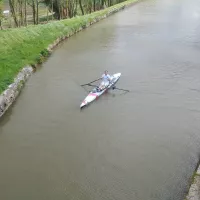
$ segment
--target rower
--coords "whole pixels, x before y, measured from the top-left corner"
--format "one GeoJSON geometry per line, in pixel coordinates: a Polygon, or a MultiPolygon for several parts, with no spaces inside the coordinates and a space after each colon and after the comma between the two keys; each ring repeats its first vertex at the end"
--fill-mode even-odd
{"type": "Polygon", "coordinates": [[[107,70],[105,70],[104,73],[101,78],[102,80],[101,85],[100,83],[99,89],[102,90],[103,89],[111,83],[111,76],[109,75],[107,70]]]}
{"type": "Polygon", "coordinates": [[[109,75],[107,70],[105,70],[104,73],[101,78],[103,81],[104,82],[110,81],[109,82],[110,84],[111,80],[111,76],[109,75]]]}

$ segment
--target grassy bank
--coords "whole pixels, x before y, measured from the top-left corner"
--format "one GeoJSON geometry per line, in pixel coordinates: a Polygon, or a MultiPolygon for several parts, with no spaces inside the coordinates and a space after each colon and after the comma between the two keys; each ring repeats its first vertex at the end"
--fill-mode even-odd
{"type": "Polygon", "coordinates": [[[116,10],[130,4],[139,1],[137,0],[130,0],[125,2],[124,2],[108,8],[91,14],[60,21],[53,22],[48,24],[18,28],[0,31],[0,95],[7,87],[7,86],[13,82],[14,78],[21,69],[27,65],[32,65],[38,63],[42,63],[44,57],[48,56],[47,46],[51,44],[58,38],[64,36],[69,36],[76,32],[82,27],[84,27],[89,23],[93,21],[97,18],[105,15],[110,13],[111,11],[116,10]]]}

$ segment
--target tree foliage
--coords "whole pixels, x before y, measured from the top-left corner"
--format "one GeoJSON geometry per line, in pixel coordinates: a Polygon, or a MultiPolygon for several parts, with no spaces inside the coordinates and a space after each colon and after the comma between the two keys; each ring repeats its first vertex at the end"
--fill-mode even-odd
{"type": "Polygon", "coordinates": [[[0,27],[2,30],[2,26],[3,12],[3,0],[0,0],[0,27]]]}
{"type": "MultiPolygon", "coordinates": [[[[95,11],[101,10],[105,8],[105,7],[109,7],[118,3],[125,1],[126,0],[8,0],[13,21],[16,27],[25,26],[27,25],[27,18],[31,18],[29,17],[31,11],[32,19],[32,23],[35,24],[39,24],[40,22],[40,18],[39,14],[41,9],[40,5],[46,6],[46,21],[48,21],[49,17],[49,12],[52,14],[51,19],[61,20],[62,19],[71,18],[78,15],[83,15],[91,13],[95,11]],[[29,8],[29,14],[27,14],[28,12],[28,6],[29,8]]],[[[44,11],[44,6],[43,9],[44,11]]]]}

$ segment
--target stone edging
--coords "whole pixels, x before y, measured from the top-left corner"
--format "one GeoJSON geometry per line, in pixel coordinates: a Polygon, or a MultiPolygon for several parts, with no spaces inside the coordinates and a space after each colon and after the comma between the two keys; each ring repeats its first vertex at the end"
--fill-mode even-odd
{"type": "Polygon", "coordinates": [[[3,115],[6,111],[12,104],[15,100],[19,94],[23,86],[28,78],[33,72],[33,68],[30,66],[26,66],[28,67],[25,67],[19,72],[17,76],[14,80],[14,82],[10,85],[8,87],[0,96],[0,117],[3,116],[3,115]]]}
{"type": "MultiPolygon", "coordinates": [[[[18,96],[23,87],[25,83],[34,71],[34,67],[35,69],[36,67],[43,62],[39,63],[38,63],[31,66],[27,66],[22,69],[18,74],[14,80],[14,82],[8,86],[8,87],[0,96],[0,118],[3,116],[8,109],[14,102],[18,96]]],[[[127,7],[129,7],[137,3],[138,3],[139,0],[134,1],[136,2],[131,2],[128,4],[118,8],[114,8],[108,11],[108,13],[102,16],[98,16],[85,26],[84,27],[80,27],[78,31],[72,32],[69,35],[60,37],[47,47],[46,51],[50,54],[56,46],[64,40],[68,38],[78,32],[103,19],[108,17],[113,14],[127,7]]],[[[41,53],[41,61],[43,57],[44,59],[44,57],[41,53]]]]}
{"type": "Polygon", "coordinates": [[[185,199],[186,200],[200,200],[200,165],[199,165],[197,170],[195,170],[195,175],[194,173],[193,181],[189,189],[189,191],[185,199]]]}

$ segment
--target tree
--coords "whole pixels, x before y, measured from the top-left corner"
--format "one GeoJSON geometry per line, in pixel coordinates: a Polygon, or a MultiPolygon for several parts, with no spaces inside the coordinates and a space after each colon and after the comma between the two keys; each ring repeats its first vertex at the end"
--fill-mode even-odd
{"type": "MultiPolygon", "coordinates": [[[[67,18],[71,18],[77,15],[83,15],[99,10],[106,8],[104,7],[109,7],[117,3],[123,2],[125,0],[7,0],[9,1],[10,11],[12,15],[12,17],[16,27],[25,26],[27,25],[28,17],[30,14],[28,13],[32,13],[33,17],[33,23],[36,24],[40,24],[39,11],[40,8],[44,9],[45,8],[39,6],[42,4],[45,4],[47,9],[47,22],[49,18],[49,16],[48,15],[50,11],[52,14],[52,20],[55,19],[59,20],[67,18]],[[30,11],[30,7],[31,9],[33,11],[30,11]]],[[[0,0],[0,28],[2,29],[1,23],[2,23],[3,16],[2,12],[3,12],[2,4],[3,0],[0,0]]]]}
{"type": "Polygon", "coordinates": [[[13,19],[14,19],[15,25],[17,28],[19,24],[17,18],[17,2],[14,0],[9,0],[9,4],[13,19]]]}
{"type": "Polygon", "coordinates": [[[82,4],[82,0],[79,0],[79,4],[82,14],[83,16],[84,14],[84,12],[82,4]]]}

